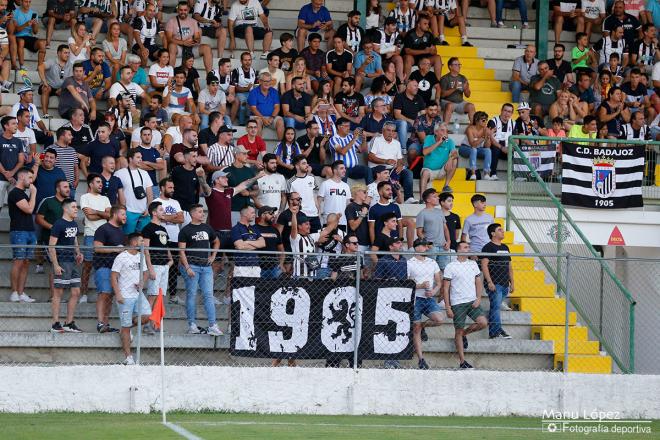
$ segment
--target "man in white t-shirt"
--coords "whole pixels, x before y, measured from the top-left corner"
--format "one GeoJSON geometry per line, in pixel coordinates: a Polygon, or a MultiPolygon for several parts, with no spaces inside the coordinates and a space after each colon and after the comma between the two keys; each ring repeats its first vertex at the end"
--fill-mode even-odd
{"type": "Polygon", "coordinates": [[[147,96],[146,92],[137,84],[132,81],[134,73],[130,66],[126,65],[121,68],[119,81],[114,83],[109,90],[109,102],[110,106],[117,106],[117,96],[121,94],[125,96],[126,94],[130,95],[131,101],[131,113],[134,120],[138,120],[140,116],[140,111],[138,107],[138,97],[144,102],[146,102],[147,96]]]}
{"type": "Polygon", "coordinates": [[[113,262],[111,276],[111,282],[119,314],[121,327],[120,335],[125,358],[124,365],[134,365],[135,363],[131,354],[130,344],[131,342],[130,329],[137,324],[137,320],[133,318],[134,313],[140,317],[143,325],[147,325],[151,312],[151,307],[140,289],[147,283],[148,271],[147,264],[141,261],[142,256],[138,248],[143,244],[142,236],[138,233],[131,233],[128,237],[127,243],[129,248],[118,255],[113,262]]]}
{"type": "Polygon", "coordinates": [[[144,119],[144,125],[133,131],[131,137],[131,148],[136,148],[141,145],[141,135],[140,135],[142,128],[147,127],[152,130],[152,135],[150,145],[153,148],[158,148],[162,141],[162,135],[158,128],[158,124],[156,116],[152,114],[147,114],[144,119]]]}
{"type": "Polygon", "coordinates": [[[280,95],[284,94],[286,91],[286,81],[285,76],[283,70],[279,68],[280,64],[280,59],[279,55],[274,52],[268,54],[267,59],[267,66],[261,69],[258,73],[268,72],[271,76],[271,80],[270,87],[274,88],[279,91],[280,95]]]}
{"type": "Polygon", "coordinates": [[[277,160],[275,155],[271,153],[266,153],[263,158],[264,171],[265,175],[256,181],[259,191],[257,199],[257,205],[264,206],[278,207],[277,214],[281,213],[285,209],[286,203],[287,184],[284,176],[277,172],[277,160]]]}
{"type": "Polygon", "coordinates": [[[319,205],[316,195],[318,188],[315,181],[315,177],[309,172],[310,168],[305,157],[301,155],[294,157],[293,164],[297,173],[287,181],[288,193],[298,193],[302,199],[301,204],[301,212],[305,214],[309,219],[311,226],[311,232],[318,232],[321,228],[321,224],[319,216],[319,205]]]}
{"type": "Polygon", "coordinates": [[[87,302],[87,291],[94,253],[94,235],[98,227],[106,223],[110,215],[111,204],[108,198],[101,194],[103,189],[103,180],[100,175],[91,173],[87,178],[88,192],[82,195],[80,201],[80,207],[84,214],[84,237],[82,251],[84,257],[81,280],[81,296],[79,302],[82,303],[87,302]]]}
{"type": "Polygon", "coordinates": [[[485,328],[488,324],[483,310],[480,306],[483,284],[481,272],[476,262],[464,255],[471,250],[467,242],[462,241],[457,244],[457,259],[449,263],[444,270],[444,276],[443,290],[445,304],[452,305],[447,310],[447,318],[453,318],[455,333],[455,344],[460,363],[458,368],[465,369],[474,368],[464,359],[464,350],[468,348],[467,335],[485,328]],[[475,323],[465,328],[468,315],[475,323]]]}
{"type": "Polygon", "coordinates": [[[368,157],[369,164],[370,169],[379,165],[383,165],[390,169],[390,178],[396,181],[399,181],[403,189],[403,197],[406,203],[417,203],[413,196],[413,175],[411,171],[405,167],[400,142],[395,138],[396,130],[396,124],[392,121],[388,121],[383,124],[382,135],[373,138],[368,157]]]}
{"type": "Polygon", "coordinates": [[[604,0],[582,0],[582,7],[585,26],[585,32],[588,37],[587,41],[591,41],[592,28],[599,29],[606,15],[606,10],[604,0]]]}
{"type": "Polygon", "coordinates": [[[338,225],[345,233],[346,229],[346,219],[344,215],[347,206],[350,201],[351,195],[350,187],[343,180],[346,174],[346,167],[342,161],[336,161],[331,165],[332,173],[332,177],[322,182],[318,194],[318,205],[324,204],[321,213],[323,226],[328,223],[328,216],[333,213],[339,215],[338,225]]]}
{"type": "MultiPolygon", "coordinates": [[[[172,198],[174,194],[174,184],[171,178],[167,177],[159,181],[160,197],[154,200],[161,203],[165,212],[161,223],[167,231],[168,237],[168,248],[170,248],[172,257],[174,262],[172,267],[178,267],[179,263],[178,240],[179,233],[181,226],[190,222],[190,217],[188,213],[183,211],[178,201],[172,198]]],[[[169,304],[185,305],[185,298],[182,300],[176,296],[177,279],[179,274],[179,270],[170,270],[168,281],[169,304]]]]}
{"type": "Polygon", "coordinates": [[[29,126],[30,114],[28,109],[20,109],[17,114],[17,120],[18,124],[16,133],[14,135],[15,138],[21,141],[23,149],[23,153],[26,155],[24,159],[26,164],[32,162],[32,158],[31,155],[36,152],[36,140],[35,133],[29,126]]]}
{"type": "Polygon", "coordinates": [[[128,167],[116,171],[115,176],[121,180],[124,190],[125,200],[126,198],[127,219],[123,229],[125,234],[141,231],[143,227],[151,221],[147,211],[147,207],[153,200],[153,193],[152,188],[153,184],[148,172],[139,168],[142,161],[142,154],[136,149],[130,149],[127,155],[128,161],[128,167]]]}
{"type": "Polygon", "coordinates": [[[316,274],[316,270],[320,267],[320,261],[312,255],[305,255],[316,252],[316,245],[321,239],[320,233],[316,232],[312,234],[310,221],[309,217],[304,214],[299,214],[301,211],[301,205],[294,205],[290,207],[291,213],[291,230],[289,238],[292,252],[295,254],[293,258],[293,267],[292,276],[295,278],[314,278],[316,274]]]}
{"type": "Polygon", "coordinates": [[[418,369],[430,369],[423,357],[421,332],[424,328],[441,325],[442,319],[441,308],[437,301],[441,294],[442,283],[441,272],[437,262],[424,255],[433,244],[424,239],[416,239],[413,244],[415,251],[414,257],[408,260],[407,266],[408,278],[416,282],[413,322],[413,343],[418,359],[418,369]],[[422,315],[426,315],[429,319],[422,322],[422,315]]]}
{"type": "Polygon", "coordinates": [[[254,39],[263,40],[263,52],[260,59],[266,59],[272,42],[272,31],[269,25],[268,17],[265,14],[260,2],[257,0],[235,0],[232,5],[229,12],[227,24],[230,38],[230,52],[236,48],[236,37],[245,39],[249,53],[254,53],[254,39]],[[263,27],[258,25],[258,19],[262,21],[263,27]]]}

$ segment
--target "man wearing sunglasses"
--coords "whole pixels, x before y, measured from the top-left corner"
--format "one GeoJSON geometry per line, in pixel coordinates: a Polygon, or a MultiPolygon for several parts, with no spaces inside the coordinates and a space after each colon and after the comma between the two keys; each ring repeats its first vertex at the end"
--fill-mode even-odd
{"type": "Polygon", "coordinates": [[[49,119],[48,109],[49,99],[51,95],[60,96],[60,90],[65,79],[73,75],[73,65],[69,63],[70,51],[69,46],[62,44],[57,47],[57,56],[54,60],[49,58],[45,63],[38,64],[37,70],[41,81],[38,91],[41,98],[42,114],[44,119],[49,119]]]}

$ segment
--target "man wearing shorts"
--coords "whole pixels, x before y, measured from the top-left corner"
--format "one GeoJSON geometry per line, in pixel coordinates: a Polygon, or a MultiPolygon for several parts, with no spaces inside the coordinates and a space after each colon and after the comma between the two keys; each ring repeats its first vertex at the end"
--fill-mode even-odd
{"type": "MultiPolygon", "coordinates": [[[[170,251],[168,247],[169,237],[166,229],[162,224],[166,215],[162,202],[154,201],[148,207],[149,214],[151,218],[151,222],[142,229],[144,247],[145,261],[148,271],[147,289],[148,301],[152,308],[160,289],[164,299],[167,295],[169,275],[169,270],[173,263],[173,259],[170,251]]],[[[153,333],[152,327],[148,324],[145,330],[148,333],[153,333]]]]}
{"type": "Polygon", "coordinates": [[[448,130],[446,124],[442,122],[437,122],[434,127],[434,133],[425,137],[423,146],[424,160],[424,165],[422,169],[420,180],[420,193],[424,193],[429,183],[440,179],[445,178],[445,184],[442,191],[445,192],[453,191],[449,185],[454,175],[458,161],[458,154],[453,140],[448,137],[448,130]]]}
{"type": "Polygon", "coordinates": [[[36,35],[39,29],[38,22],[38,15],[34,10],[30,8],[32,0],[21,0],[20,7],[13,12],[13,21],[9,28],[9,32],[15,37],[16,45],[10,44],[11,57],[13,66],[19,65],[19,69],[23,71],[25,62],[24,55],[25,48],[34,53],[38,53],[38,60],[37,65],[44,63],[46,52],[46,40],[37,38],[36,35]],[[18,54],[18,64],[15,61],[18,54]]]}
{"type": "Polygon", "coordinates": [[[12,292],[10,298],[10,302],[35,302],[24,292],[30,261],[34,255],[34,248],[29,246],[36,245],[36,236],[32,216],[36,201],[36,188],[33,184],[34,176],[33,171],[22,168],[16,174],[15,188],[10,191],[8,197],[10,224],[10,239],[13,257],[11,272],[11,284],[12,292]],[[29,188],[29,197],[26,193],[29,188]]]}
{"type": "Polygon", "coordinates": [[[443,121],[451,121],[452,112],[457,112],[461,114],[467,114],[470,121],[472,121],[475,111],[475,107],[472,103],[465,101],[465,98],[470,98],[471,94],[470,86],[468,80],[464,75],[460,74],[461,64],[457,57],[451,57],[448,62],[449,72],[440,78],[441,94],[441,104],[443,108],[443,121]]]}
{"type": "Polygon", "coordinates": [[[80,207],[84,214],[84,231],[83,248],[82,253],[84,258],[83,265],[81,283],[81,295],[80,303],[87,302],[87,292],[89,277],[91,273],[94,251],[93,247],[94,243],[94,236],[97,229],[101,226],[106,223],[110,215],[111,204],[108,198],[101,194],[103,187],[103,179],[99,174],[90,173],[87,178],[88,192],[80,197],[80,207]]]}
{"type": "Polygon", "coordinates": [[[83,331],[75,324],[74,315],[80,293],[80,271],[79,266],[83,260],[83,256],[80,252],[77,239],[78,229],[76,219],[78,208],[75,200],[68,198],[62,202],[63,216],[55,222],[50,230],[49,247],[48,251],[54,274],[51,308],[53,321],[50,332],[55,333],[71,332],[76,334],[83,331]],[[67,305],[67,315],[65,325],[61,325],[59,319],[60,303],[65,288],[69,288],[72,293],[67,305]]]}
{"type": "Polygon", "coordinates": [[[148,205],[153,201],[153,184],[149,175],[145,170],[139,168],[142,162],[142,153],[137,149],[132,149],[128,151],[128,167],[117,170],[114,175],[120,179],[125,190],[124,195],[126,202],[127,216],[127,220],[124,226],[124,231],[127,235],[133,232],[140,232],[145,225],[150,221],[147,212],[148,205]]]}
{"type": "Polygon", "coordinates": [[[202,56],[206,73],[212,69],[212,51],[209,45],[205,44],[200,44],[201,40],[201,31],[197,22],[191,17],[189,17],[190,7],[186,1],[180,1],[177,6],[177,11],[176,15],[168,20],[165,28],[165,32],[168,43],[168,49],[170,56],[170,63],[173,68],[177,58],[189,53],[196,57],[202,56]]]}
{"type": "Polygon", "coordinates": [[[127,249],[116,256],[112,264],[111,282],[115,297],[120,318],[121,331],[120,335],[125,358],[123,365],[135,365],[130,349],[131,337],[130,330],[137,324],[137,320],[132,316],[136,313],[141,319],[143,325],[147,324],[151,313],[151,309],[141,290],[147,277],[147,266],[141,263],[142,256],[138,249],[143,243],[142,236],[138,233],[133,233],[128,236],[127,249]]]}
{"type": "Polygon", "coordinates": [[[298,52],[303,51],[304,43],[308,36],[314,33],[318,35],[323,34],[331,49],[331,45],[334,34],[333,23],[329,10],[324,5],[324,0],[313,0],[308,4],[304,5],[301,9],[298,15],[298,21],[295,33],[297,38],[297,48],[298,52]]]}
{"type": "Polygon", "coordinates": [[[455,333],[455,343],[460,362],[459,369],[470,369],[474,367],[464,359],[464,350],[468,348],[467,335],[483,329],[488,325],[484,312],[480,306],[483,282],[480,270],[476,262],[464,255],[470,250],[468,243],[462,241],[457,244],[458,259],[449,263],[446,267],[444,273],[444,298],[445,304],[452,304],[447,310],[447,318],[453,318],[455,333]],[[465,329],[468,315],[475,322],[465,329]]]}
{"type": "Polygon", "coordinates": [[[73,76],[73,65],[69,63],[70,53],[70,48],[66,45],[62,44],[57,47],[57,57],[54,59],[49,59],[43,64],[38,64],[37,69],[41,81],[38,90],[41,100],[42,114],[44,119],[49,119],[51,115],[48,115],[49,103],[50,96],[60,96],[62,86],[64,79],[73,76]]]}
{"type": "Polygon", "coordinates": [[[433,243],[421,238],[414,241],[415,256],[408,261],[407,268],[408,278],[415,281],[415,300],[413,320],[413,345],[418,358],[418,369],[430,369],[423,356],[422,347],[422,330],[427,327],[438,326],[442,321],[441,308],[436,299],[440,295],[442,284],[441,271],[436,261],[424,255],[433,243]],[[423,323],[421,315],[426,315],[429,319],[423,323]]]}
{"type": "Polygon", "coordinates": [[[122,227],[126,222],[126,208],[120,205],[115,205],[110,210],[110,217],[108,221],[97,229],[94,235],[94,253],[93,265],[95,272],[94,278],[98,296],[96,305],[97,315],[97,332],[102,333],[117,333],[117,329],[110,327],[109,322],[109,315],[112,304],[111,270],[116,256],[124,250],[124,245],[125,237],[122,227]]]}
{"type": "Polygon", "coordinates": [[[270,28],[268,18],[265,14],[260,2],[257,0],[239,0],[233,2],[228,15],[227,25],[230,39],[230,52],[236,49],[236,37],[245,39],[248,50],[252,55],[254,52],[254,39],[263,40],[263,52],[260,58],[263,60],[267,59],[271,44],[273,34],[270,28]],[[261,22],[264,27],[258,26],[258,18],[261,22]]]}

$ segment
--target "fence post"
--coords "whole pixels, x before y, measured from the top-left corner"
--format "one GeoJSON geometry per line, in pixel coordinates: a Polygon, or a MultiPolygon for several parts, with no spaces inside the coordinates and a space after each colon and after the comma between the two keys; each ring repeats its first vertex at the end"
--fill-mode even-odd
{"type": "Polygon", "coordinates": [[[508,232],[510,230],[511,222],[510,218],[511,206],[512,184],[513,175],[512,170],[513,156],[515,153],[515,149],[513,149],[513,141],[509,140],[509,154],[507,154],[507,177],[506,200],[506,207],[505,228],[508,232]]]}
{"type": "Polygon", "coordinates": [[[557,257],[557,276],[556,291],[558,295],[561,289],[562,279],[561,263],[562,243],[563,228],[562,221],[562,213],[561,209],[557,209],[557,232],[556,241],[557,245],[556,249],[557,257]]]}
{"type": "Polygon", "coordinates": [[[355,301],[356,308],[355,309],[354,349],[353,358],[353,368],[356,372],[358,368],[358,356],[361,334],[362,306],[359,300],[360,296],[361,261],[363,260],[363,254],[359,249],[356,255],[356,260],[355,301]]]}
{"type": "Polygon", "coordinates": [[[138,303],[137,321],[138,325],[137,326],[136,355],[136,364],[139,365],[140,363],[141,348],[142,318],[142,310],[140,306],[143,293],[144,268],[145,263],[144,254],[144,246],[142,243],[140,246],[140,264],[139,268],[140,272],[139,281],[139,285],[138,292],[139,290],[137,305],[138,303]]]}
{"type": "MultiPolygon", "coordinates": [[[[563,371],[565,374],[568,373],[569,341],[569,318],[570,314],[569,310],[570,290],[570,254],[566,254],[566,270],[565,291],[565,324],[564,347],[564,354],[563,371]]],[[[560,273],[561,269],[557,272],[560,273]]]]}
{"type": "Polygon", "coordinates": [[[629,319],[630,323],[629,332],[629,374],[635,374],[635,308],[636,302],[632,301],[629,306],[629,319]]]}

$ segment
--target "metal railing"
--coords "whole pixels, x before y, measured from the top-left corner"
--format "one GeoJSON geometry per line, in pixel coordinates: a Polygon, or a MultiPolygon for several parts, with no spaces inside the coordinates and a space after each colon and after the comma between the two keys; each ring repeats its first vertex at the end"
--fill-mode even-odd
{"type": "MultiPolygon", "coordinates": [[[[549,177],[540,175],[519,145],[525,142],[585,142],[585,139],[512,136],[509,140],[506,215],[507,228],[519,232],[533,251],[539,253],[568,253],[578,258],[588,258],[592,265],[587,272],[601,274],[593,278],[601,282],[595,283],[587,277],[576,278],[571,290],[570,303],[606,351],[611,354],[618,367],[624,372],[635,373],[635,300],[630,292],[580,229],[557,197],[561,192],[559,185],[546,181],[549,177]],[[601,310],[593,307],[593,299],[599,296],[617,311],[609,322],[603,322],[601,310]],[[517,179],[513,168],[514,158],[523,163],[527,170],[527,176],[517,179]]],[[[566,273],[560,258],[553,259],[542,258],[543,265],[556,284],[558,295],[567,296],[566,273]]],[[[600,139],[588,142],[615,144],[621,141],[600,139]]],[[[626,141],[626,143],[639,145],[643,142],[626,141]]]]}

